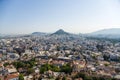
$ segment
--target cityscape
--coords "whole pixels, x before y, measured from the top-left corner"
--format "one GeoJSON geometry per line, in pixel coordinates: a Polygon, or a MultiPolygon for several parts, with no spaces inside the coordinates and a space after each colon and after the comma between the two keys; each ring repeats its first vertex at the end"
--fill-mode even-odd
{"type": "Polygon", "coordinates": [[[120,0],[0,0],[0,80],[120,80],[120,0]]]}
{"type": "Polygon", "coordinates": [[[90,37],[84,37],[83,35],[79,35],[68,33],[61,29],[54,33],[50,34],[35,32],[30,35],[27,35],[15,37],[5,37],[1,39],[0,40],[0,78],[3,80],[119,80],[120,78],[120,73],[119,75],[120,69],[120,42],[115,40],[98,38],[90,37]]]}

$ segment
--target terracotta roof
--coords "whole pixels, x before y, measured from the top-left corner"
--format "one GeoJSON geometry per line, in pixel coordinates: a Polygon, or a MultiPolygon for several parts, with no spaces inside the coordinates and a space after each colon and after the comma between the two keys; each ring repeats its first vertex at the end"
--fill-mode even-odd
{"type": "Polygon", "coordinates": [[[13,79],[14,78],[18,78],[19,76],[19,74],[17,73],[12,73],[14,74],[10,74],[6,76],[5,80],[13,79]]]}
{"type": "Polygon", "coordinates": [[[0,62],[0,66],[3,66],[2,62],[1,64],[0,62]]]}
{"type": "Polygon", "coordinates": [[[4,55],[0,54],[0,58],[2,58],[2,56],[4,55]]]}
{"type": "Polygon", "coordinates": [[[0,79],[3,80],[4,80],[4,77],[2,76],[0,76],[0,79]]]}

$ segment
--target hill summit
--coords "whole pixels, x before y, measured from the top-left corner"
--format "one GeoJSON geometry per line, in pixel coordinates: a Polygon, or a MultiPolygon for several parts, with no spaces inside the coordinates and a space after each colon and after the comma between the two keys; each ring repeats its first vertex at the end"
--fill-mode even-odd
{"type": "Polygon", "coordinates": [[[66,32],[62,29],[59,29],[59,30],[52,34],[53,35],[68,35],[70,34],[66,32]]]}

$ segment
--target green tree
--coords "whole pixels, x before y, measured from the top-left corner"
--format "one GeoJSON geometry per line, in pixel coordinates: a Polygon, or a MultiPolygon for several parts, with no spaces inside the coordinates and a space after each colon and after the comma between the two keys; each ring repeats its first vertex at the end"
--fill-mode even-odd
{"type": "Polygon", "coordinates": [[[59,72],[60,70],[60,68],[54,65],[50,65],[52,71],[59,72]]]}
{"type": "Polygon", "coordinates": [[[40,69],[40,73],[44,73],[44,72],[49,70],[57,72],[61,71],[59,70],[61,69],[57,67],[57,66],[49,64],[45,64],[41,66],[40,69]]]}
{"type": "Polygon", "coordinates": [[[4,62],[4,67],[5,67],[10,64],[7,62],[5,64],[4,62]]]}
{"type": "Polygon", "coordinates": [[[61,72],[65,72],[67,75],[67,73],[71,73],[72,71],[72,66],[71,68],[70,64],[65,64],[67,65],[63,65],[61,68],[61,72]]]}
{"type": "Polygon", "coordinates": [[[66,77],[63,77],[62,80],[67,80],[66,77]]]}
{"type": "Polygon", "coordinates": [[[100,80],[99,77],[92,77],[93,80],[100,80]]]}
{"type": "Polygon", "coordinates": [[[43,74],[46,70],[47,72],[47,68],[45,67],[40,67],[40,73],[43,74]]]}
{"type": "Polygon", "coordinates": [[[34,72],[34,69],[32,68],[28,68],[27,73],[30,74],[34,72]]]}
{"type": "Polygon", "coordinates": [[[105,54],[103,56],[104,60],[108,61],[110,57],[109,55],[105,54]]]}
{"type": "Polygon", "coordinates": [[[85,73],[80,72],[76,74],[78,75],[75,76],[75,78],[80,78],[80,77],[84,79],[85,77],[85,73]]]}
{"type": "Polygon", "coordinates": [[[16,62],[13,62],[13,64],[17,69],[23,67],[25,67],[26,66],[24,62],[20,61],[16,62]]]}
{"type": "Polygon", "coordinates": [[[58,46],[56,47],[57,51],[60,51],[60,46],[58,46]]]}
{"type": "Polygon", "coordinates": [[[24,78],[23,74],[20,74],[19,76],[19,80],[24,80],[24,78]]]}
{"type": "Polygon", "coordinates": [[[91,76],[85,75],[84,80],[93,80],[91,76]]]}

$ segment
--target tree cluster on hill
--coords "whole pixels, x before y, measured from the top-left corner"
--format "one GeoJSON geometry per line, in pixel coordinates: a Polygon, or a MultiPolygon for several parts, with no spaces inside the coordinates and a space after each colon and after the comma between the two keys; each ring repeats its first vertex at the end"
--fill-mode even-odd
{"type": "Polygon", "coordinates": [[[49,64],[45,64],[41,66],[40,69],[40,73],[44,73],[44,72],[49,70],[57,72],[61,72],[70,73],[72,72],[72,67],[68,64],[64,65],[60,67],[53,65],[49,64]]]}

